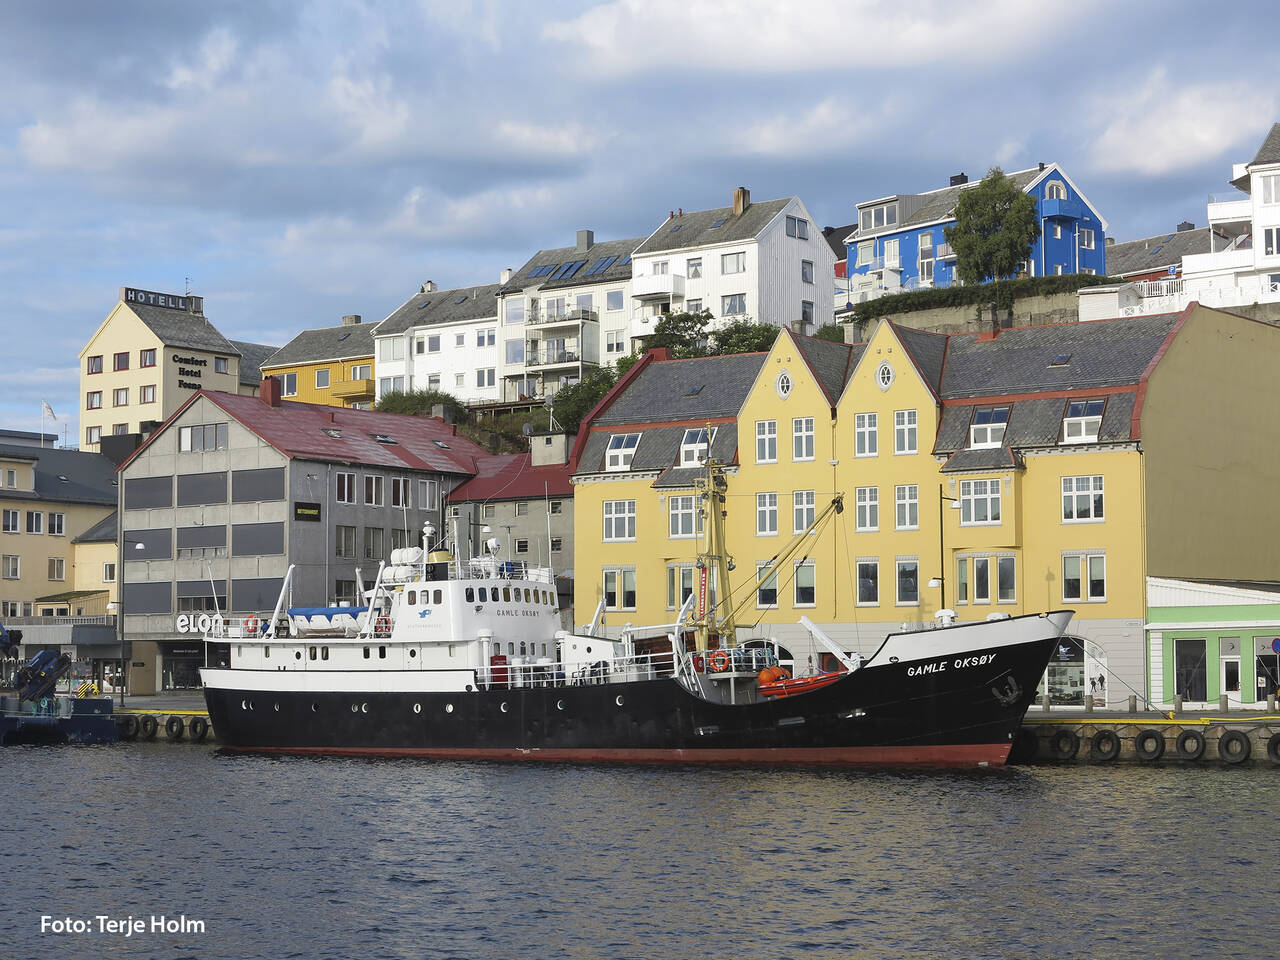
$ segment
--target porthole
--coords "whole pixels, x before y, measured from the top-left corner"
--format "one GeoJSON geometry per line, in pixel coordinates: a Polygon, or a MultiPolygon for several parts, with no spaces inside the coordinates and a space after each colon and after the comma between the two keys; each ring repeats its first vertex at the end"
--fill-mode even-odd
{"type": "Polygon", "coordinates": [[[255,707],[253,700],[248,700],[248,708],[250,712],[254,711],[255,707]]]}
{"type": "Polygon", "coordinates": [[[368,703],[366,702],[361,704],[361,712],[368,713],[368,703]]]}
{"type": "Polygon", "coordinates": [[[416,656],[416,650],[414,649],[410,649],[409,654],[410,658],[415,658],[416,656]]]}
{"type": "Polygon", "coordinates": [[[421,704],[416,702],[413,706],[413,712],[416,714],[420,714],[422,710],[421,704]]]}
{"type": "Polygon", "coordinates": [[[300,660],[302,659],[302,654],[301,650],[299,650],[295,652],[295,659],[300,660]]]}
{"type": "Polygon", "coordinates": [[[563,711],[565,707],[564,701],[562,699],[557,701],[556,705],[557,711],[563,711]]]}
{"type": "Polygon", "coordinates": [[[354,703],[351,706],[351,712],[355,713],[359,712],[359,705],[354,703]]]}
{"type": "Polygon", "coordinates": [[[473,686],[469,684],[467,684],[464,688],[465,692],[469,693],[473,691],[473,686]]]}
{"type": "Polygon", "coordinates": [[[275,712],[280,712],[280,705],[277,701],[277,703],[274,703],[273,708],[275,712]]]}
{"type": "Polygon", "coordinates": [[[445,709],[446,713],[450,714],[454,711],[454,707],[452,703],[446,704],[445,709]]]}
{"type": "Polygon", "coordinates": [[[242,705],[241,703],[242,710],[248,710],[248,701],[246,700],[242,700],[242,705]]]}
{"type": "Polygon", "coordinates": [[[314,713],[318,713],[318,703],[314,701],[311,705],[311,711],[314,713]]]}
{"type": "Polygon", "coordinates": [[[615,702],[617,706],[622,707],[624,704],[624,698],[620,695],[615,698],[615,702]]]}
{"type": "Polygon", "coordinates": [[[507,713],[509,709],[508,703],[504,702],[499,706],[502,713],[507,713]]]}

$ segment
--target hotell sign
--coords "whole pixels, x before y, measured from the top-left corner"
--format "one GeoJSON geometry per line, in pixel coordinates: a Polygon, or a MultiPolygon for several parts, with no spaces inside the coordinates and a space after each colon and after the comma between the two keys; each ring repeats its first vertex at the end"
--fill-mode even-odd
{"type": "Polygon", "coordinates": [[[203,298],[189,295],[176,295],[143,290],[134,288],[122,287],[120,291],[120,300],[128,304],[136,304],[161,307],[178,310],[200,315],[203,307],[203,298]]]}

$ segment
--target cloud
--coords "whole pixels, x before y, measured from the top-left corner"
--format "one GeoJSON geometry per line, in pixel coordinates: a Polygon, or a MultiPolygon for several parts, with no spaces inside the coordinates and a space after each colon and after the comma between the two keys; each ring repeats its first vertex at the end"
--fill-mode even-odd
{"type": "MultiPolygon", "coordinates": [[[[1028,16],[1025,0],[990,0],[977,16],[971,6],[947,0],[812,0],[794,5],[773,0],[615,0],[587,10],[573,19],[549,23],[542,30],[546,40],[583,48],[591,71],[617,75],[655,72],[674,65],[687,72],[730,72],[776,74],[829,71],[833,63],[855,71],[955,63],[958,51],[980,50],[984,59],[992,63],[1011,51],[1025,56],[1037,47],[1062,41],[1066,29],[1060,20],[1049,30],[1041,17],[1028,16]]],[[[1072,9],[1077,22],[1100,0],[1081,0],[1072,9]]]]}
{"type": "Polygon", "coordinates": [[[1280,101],[1272,88],[1246,79],[1183,85],[1171,81],[1165,67],[1157,67],[1136,90],[1119,83],[1125,94],[1097,98],[1087,115],[1109,118],[1101,133],[1093,140],[1088,156],[1099,171],[1133,172],[1148,175],[1165,175],[1221,156],[1224,150],[1258,140],[1266,133],[1260,118],[1275,117],[1280,101]]]}
{"type": "Polygon", "coordinates": [[[209,32],[201,43],[196,62],[192,63],[182,60],[175,62],[166,85],[172,89],[191,87],[209,90],[217,85],[234,60],[238,45],[236,39],[226,27],[219,27],[209,32]]]}
{"type": "Polygon", "coordinates": [[[894,113],[894,98],[881,98],[878,104],[871,106],[858,106],[842,93],[826,98],[804,110],[779,110],[767,117],[744,126],[733,124],[719,140],[727,149],[740,155],[794,159],[799,155],[809,159],[819,155],[832,155],[844,152],[879,131],[894,113]]]}

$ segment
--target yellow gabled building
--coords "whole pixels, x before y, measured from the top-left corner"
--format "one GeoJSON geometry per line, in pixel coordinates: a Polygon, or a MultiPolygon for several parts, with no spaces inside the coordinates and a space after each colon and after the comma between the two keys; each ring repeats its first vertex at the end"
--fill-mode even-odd
{"type": "Polygon", "coordinates": [[[360,315],[348,315],[339,326],[305,330],[263,362],[261,375],[280,378],[283,397],[300,402],[355,409],[370,409],[375,399],[373,324],[362,324],[360,315]]]}
{"type": "Polygon", "coordinates": [[[736,564],[731,586],[740,634],[775,635],[802,672],[822,655],[797,619],[807,616],[848,649],[870,654],[889,631],[931,625],[945,607],[963,621],[1071,607],[1077,615],[1048,677],[1048,691],[1059,704],[1081,704],[1086,693],[1113,706],[1146,689],[1149,675],[1162,675],[1171,652],[1144,641],[1146,575],[1233,580],[1278,579],[1280,520],[1267,505],[1280,475],[1280,426],[1271,415],[1279,393],[1269,372],[1280,362],[1280,329],[1194,304],[1182,313],[947,336],[881,323],[863,344],[832,344],[783,331],[744,389],[748,362],[730,356],[683,362],[692,376],[678,376],[679,364],[646,357],[585,422],[574,459],[577,599],[581,618],[605,598],[611,633],[624,623],[667,623],[694,582],[697,516],[691,488],[699,418],[716,428],[710,455],[729,462],[726,545],[736,564]],[[817,533],[766,583],[756,576],[836,493],[844,497],[840,520],[817,533]],[[719,385],[721,406],[698,408],[696,380],[719,385]]]}

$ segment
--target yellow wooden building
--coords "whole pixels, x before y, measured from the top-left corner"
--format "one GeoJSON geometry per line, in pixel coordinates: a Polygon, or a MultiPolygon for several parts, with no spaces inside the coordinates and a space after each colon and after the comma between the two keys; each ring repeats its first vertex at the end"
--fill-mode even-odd
{"type": "Polygon", "coordinates": [[[301,402],[356,409],[370,409],[375,399],[373,325],[363,325],[359,315],[348,315],[339,326],[305,330],[266,360],[261,367],[263,375],[281,379],[283,397],[301,402]]]}
{"type": "Polygon", "coordinates": [[[849,649],[869,654],[890,630],[932,625],[944,607],[964,621],[1068,607],[1076,610],[1071,637],[1049,674],[1049,692],[1057,702],[1116,701],[1143,690],[1151,662],[1143,640],[1146,575],[1273,580],[1279,559],[1275,512],[1261,508],[1280,476],[1280,429],[1269,415],[1278,393],[1268,372],[1280,358],[1280,329],[1194,304],[1180,314],[946,336],[881,323],[863,344],[832,344],[782,331],[769,354],[673,362],[647,356],[585,422],[575,453],[576,605],[580,619],[605,600],[607,627],[668,622],[694,585],[698,519],[691,481],[706,450],[729,465],[727,547],[734,561],[732,601],[748,600],[738,618],[740,635],[775,635],[804,671],[816,648],[798,619],[807,616],[849,649]],[[843,496],[844,514],[814,536],[767,582],[756,583],[759,571],[837,494],[843,496]]]}

